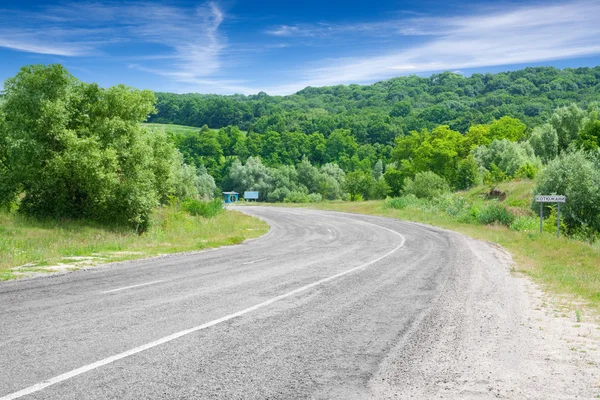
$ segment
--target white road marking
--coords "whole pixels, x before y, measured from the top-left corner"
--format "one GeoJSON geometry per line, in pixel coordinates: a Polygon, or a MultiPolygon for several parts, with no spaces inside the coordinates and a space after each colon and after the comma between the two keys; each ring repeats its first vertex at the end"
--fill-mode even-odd
{"type": "Polygon", "coordinates": [[[13,400],[39,391],[47,387],[64,381],[95,369],[136,354],[187,335],[213,326],[270,305],[278,301],[320,285],[369,266],[389,256],[401,248],[404,244],[406,240],[404,236],[397,232],[387,228],[364,221],[356,220],[355,221],[375,226],[388,231],[399,236],[402,240],[400,244],[395,248],[387,253],[369,262],[323,279],[296,289],[266,301],[240,311],[189,329],[181,331],[135,348],[68,372],[51,378],[16,392],[12,393],[0,398],[0,400],[13,400]]]}
{"type": "Polygon", "coordinates": [[[255,260],[242,263],[242,265],[246,265],[251,264],[262,261],[269,259],[267,258],[263,258],[261,259],[255,260]]]}
{"type": "Polygon", "coordinates": [[[150,285],[162,282],[164,282],[164,280],[157,280],[159,281],[154,281],[131,286],[123,287],[106,291],[100,293],[103,294],[111,293],[115,292],[139,287],[144,286],[150,285]]]}

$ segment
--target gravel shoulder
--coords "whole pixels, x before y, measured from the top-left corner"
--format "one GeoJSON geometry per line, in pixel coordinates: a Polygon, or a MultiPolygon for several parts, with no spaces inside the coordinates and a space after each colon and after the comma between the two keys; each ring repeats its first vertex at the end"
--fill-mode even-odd
{"type": "Polygon", "coordinates": [[[596,323],[577,321],[575,316],[568,316],[561,313],[558,299],[541,291],[528,277],[511,272],[513,263],[511,255],[498,246],[451,233],[454,239],[470,251],[463,251],[453,273],[433,305],[389,354],[370,381],[371,399],[410,398],[480,399],[485,398],[524,399],[575,399],[600,397],[600,328],[596,323]]]}

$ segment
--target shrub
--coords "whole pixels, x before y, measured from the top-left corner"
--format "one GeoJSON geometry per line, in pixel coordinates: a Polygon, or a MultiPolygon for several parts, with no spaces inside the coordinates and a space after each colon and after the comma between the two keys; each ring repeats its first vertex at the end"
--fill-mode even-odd
{"type": "Polygon", "coordinates": [[[496,222],[506,226],[511,226],[515,218],[504,206],[496,202],[491,202],[486,205],[480,209],[478,214],[476,217],[477,222],[484,225],[492,224],[496,222]]]}
{"type": "Polygon", "coordinates": [[[322,202],[322,195],[318,193],[310,193],[308,196],[308,201],[312,203],[322,202]]]}
{"type": "MultiPolygon", "coordinates": [[[[580,227],[586,226],[596,232],[600,232],[600,169],[591,155],[580,151],[563,154],[550,162],[538,176],[534,190],[535,195],[550,195],[555,194],[567,196],[566,204],[561,205],[561,215],[569,230],[575,230],[580,227]]],[[[539,204],[533,202],[532,207],[535,211],[539,210],[539,204]]],[[[550,206],[544,206],[544,213],[549,214],[550,206]]]]}
{"type": "Polygon", "coordinates": [[[467,212],[469,204],[465,198],[451,194],[447,194],[433,199],[433,203],[436,209],[445,213],[453,217],[458,217],[462,215],[467,212]]]}
{"type": "Polygon", "coordinates": [[[300,191],[292,191],[285,197],[284,202],[287,203],[305,203],[309,202],[309,198],[308,194],[305,193],[300,191]]]}
{"type": "Polygon", "coordinates": [[[522,165],[521,165],[517,171],[516,171],[514,176],[517,178],[522,179],[534,179],[536,176],[538,172],[538,166],[534,164],[530,163],[526,163],[522,165]]]}
{"type": "Polygon", "coordinates": [[[290,190],[284,187],[280,188],[278,188],[274,190],[267,195],[267,200],[270,202],[283,202],[287,196],[289,196],[291,192],[290,190]]]}
{"type": "Polygon", "coordinates": [[[457,167],[456,184],[456,188],[460,190],[464,190],[469,189],[477,184],[480,181],[478,167],[473,156],[471,155],[466,158],[459,161],[457,167]]]}
{"type": "Polygon", "coordinates": [[[221,199],[216,199],[209,201],[202,201],[195,199],[188,199],[182,203],[182,208],[187,212],[192,215],[197,216],[201,216],[205,218],[211,218],[219,214],[224,210],[223,203],[221,199]]]}
{"type": "Polygon", "coordinates": [[[419,199],[414,195],[411,194],[409,195],[393,198],[387,198],[384,204],[385,208],[399,209],[403,209],[410,206],[414,206],[419,203],[419,199]]]}
{"type": "Polygon", "coordinates": [[[520,216],[514,219],[509,229],[521,232],[528,231],[535,231],[539,230],[539,218],[527,216],[520,216]]]}
{"type": "Polygon", "coordinates": [[[431,199],[446,193],[450,192],[450,188],[448,182],[443,178],[430,171],[420,172],[415,175],[414,179],[406,178],[404,182],[404,187],[402,191],[404,195],[412,194],[418,198],[424,198],[431,199]]]}

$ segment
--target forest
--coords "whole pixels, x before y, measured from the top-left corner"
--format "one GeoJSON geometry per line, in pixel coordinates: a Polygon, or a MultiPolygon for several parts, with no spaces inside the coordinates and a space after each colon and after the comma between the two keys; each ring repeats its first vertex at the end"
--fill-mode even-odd
{"type": "Polygon", "coordinates": [[[153,207],[175,201],[210,198],[221,190],[259,190],[262,201],[313,202],[324,200],[364,200],[403,196],[431,198],[484,183],[492,185],[515,179],[536,179],[536,193],[568,195],[564,221],[569,232],[596,235],[600,230],[600,138],[600,67],[559,70],[547,67],[466,77],[448,72],[425,78],[414,76],[400,77],[366,86],[354,85],[304,89],[290,96],[270,96],[266,94],[222,96],[214,95],[155,93],[119,86],[106,89],[76,80],[60,65],[25,67],[6,83],[0,110],[0,204],[30,215],[124,221],[143,232],[153,207]],[[199,129],[186,131],[146,127],[143,122],[195,126],[199,129]]]}

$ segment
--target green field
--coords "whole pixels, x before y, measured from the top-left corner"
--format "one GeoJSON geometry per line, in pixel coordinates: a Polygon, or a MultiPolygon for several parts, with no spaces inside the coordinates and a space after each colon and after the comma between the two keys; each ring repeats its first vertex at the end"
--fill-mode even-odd
{"type": "Polygon", "coordinates": [[[157,130],[166,132],[170,132],[184,134],[194,132],[199,132],[201,128],[188,126],[172,124],[147,123],[141,123],[140,125],[148,129],[153,130],[157,130]]]}
{"type": "Polygon", "coordinates": [[[267,223],[234,211],[225,211],[210,219],[192,216],[176,207],[172,206],[159,208],[154,212],[151,229],[142,235],[137,234],[129,228],[109,228],[82,221],[59,221],[55,220],[39,221],[16,214],[0,213],[0,280],[14,279],[44,273],[75,270],[103,263],[136,259],[165,254],[210,248],[240,243],[247,239],[257,237],[268,231],[267,223]]]}

